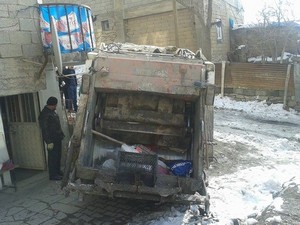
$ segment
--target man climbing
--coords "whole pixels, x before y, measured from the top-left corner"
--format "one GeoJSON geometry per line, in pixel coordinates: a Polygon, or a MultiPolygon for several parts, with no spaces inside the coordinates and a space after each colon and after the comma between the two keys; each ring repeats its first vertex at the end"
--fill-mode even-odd
{"type": "Polygon", "coordinates": [[[78,108],[77,101],[77,79],[75,73],[75,71],[73,67],[65,67],[63,71],[63,75],[65,75],[64,79],[67,96],[68,99],[66,99],[66,109],[69,111],[73,111],[73,109],[76,113],[78,108]]]}

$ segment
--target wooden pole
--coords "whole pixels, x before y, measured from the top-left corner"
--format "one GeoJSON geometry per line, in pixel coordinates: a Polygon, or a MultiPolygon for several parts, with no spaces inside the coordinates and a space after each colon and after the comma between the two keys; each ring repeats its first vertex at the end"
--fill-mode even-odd
{"type": "Polygon", "coordinates": [[[76,115],[76,122],[73,130],[73,134],[71,138],[69,143],[67,155],[65,165],[63,178],[61,184],[61,188],[63,188],[68,184],[70,172],[74,169],[76,161],[78,157],[80,149],[81,139],[83,133],[84,127],[84,122],[86,110],[87,103],[88,99],[88,95],[83,93],[80,97],[79,105],[78,109],[79,109],[76,115]]]}
{"type": "Polygon", "coordinates": [[[291,64],[288,64],[286,76],[285,85],[284,94],[283,105],[283,109],[288,110],[287,100],[288,86],[290,78],[290,76],[291,64]]]}
{"type": "Polygon", "coordinates": [[[96,135],[100,136],[113,142],[117,143],[121,145],[125,144],[126,143],[117,140],[113,138],[103,134],[94,130],[92,130],[92,133],[96,135]]]}
{"type": "Polygon", "coordinates": [[[221,97],[224,97],[224,89],[225,77],[225,73],[226,61],[222,61],[222,66],[221,81],[221,97]]]}
{"type": "Polygon", "coordinates": [[[175,43],[176,47],[179,47],[179,43],[178,28],[178,21],[177,8],[177,4],[176,0],[173,0],[173,5],[174,19],[175,35],[175,43]]]}

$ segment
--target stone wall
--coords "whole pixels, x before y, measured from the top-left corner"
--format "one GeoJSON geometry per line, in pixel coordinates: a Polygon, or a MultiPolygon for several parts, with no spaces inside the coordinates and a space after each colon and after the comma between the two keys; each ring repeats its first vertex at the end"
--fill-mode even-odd
{"type": "Polygon", "coordinates": [[[22,93],[35,92],[41,89],[45,88],[45,78],[39,73],[43,60],[42,54],[43,55],[39,29],[39,19],[38,6],[35,0],[17,1],[19,0],[1,0],[0,21],[0,83],[0,96],[5,96],[22,93]]]}

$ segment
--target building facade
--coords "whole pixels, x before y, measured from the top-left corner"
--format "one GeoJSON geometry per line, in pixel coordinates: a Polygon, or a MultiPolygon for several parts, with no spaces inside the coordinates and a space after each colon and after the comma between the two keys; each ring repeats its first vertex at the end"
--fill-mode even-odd
{"type": "MultiPolygon", "coordinates": [[[[4,155],[8,153],[10,159],[21,168],[40,170],[44,170],[47,168],[46,163],[47,156],[42,139],[38,121],[38,116],[40,111],[44,106],[48,97],[53,96],[59,98],[60,96],[56,75],[52,61],[51,55],[44,55],[43,50],[40,32],[39,15],[39,10],[37,0],[28,0],[24,1],[14,0],[1,0],[0,21],[1,26],[0,31],[0,103],[1,119],[3,123],[3,127],[0,131],[2,134],[1,145],[0,154],[4,155]]],[[[63,118],[62,107],[58,106],[58,114],[63,118]]],[[[68,135],[66,124],[63,123],[64,129],[68,135]]]]}
{"type": "MultiPolygon", "coordinates": [[[[107,43],[114,42],[128,42],[136,44],[143,44],[161,46],[175,46],[183,48],[187,48],[195,52],[201,48],[211,61],[217,62],[218,61],[227,60],[227,54],[230,50],[230,31],[235,25],[243,22],[243,9],[240,0],[216,0],[212,1],[212,14],[211,21],[206,21],[208,14],[208,0],[203,1],[195,0],[104,0],[100,1],[92,0],[75,1],[81,4],[85,4],[91,7],[94,15],[94,23],[96,38],[98,43],[103,42],[107,43]],[[211,33],[208,36],[207,31],[211,33]]],[[[44,0],[44,3],[49,3],[54,1],[44,0]]]]}
{"type": "MultiPolygon", "coordinates": [[[[22,168],[44,170],[46,166],[46,155],[37,119],[40,111],[49,96],[60,97],[57,79],[52,56],[44,53],[40,32],[39,4],[61,3],[61,1],[53,0],[2,0],[0,12],[0,104],[3,124],[2,132],[5,137],[5,144],[7,149],[0,149],[0,153],[8,150],[9,156],[22,168]]],[[[242,22],[242,11],[238,0],[214,0],[212,7],[212,17],[208,24],[206,20],[208,14],[207,9],[208,1],[188,0],[77,0],[65,0],[63,4],[83,4],[88,6],[92,9],[95,34],[98,46],[101,42],[109,43],[114,42],[130,42],[136,44],[142,44],[162,46],[175,46],[195,51],[202,48],[205,56],[208,51],[212,61],[226,60],[227,53],[230,49],[229,32],[234,23],[242,22]]],[[[64,117],[62,107],[58,107],[58,111],[63,121],[64,117]]],[[[68,131],[66,123],[63,128],[68,131]]]]}

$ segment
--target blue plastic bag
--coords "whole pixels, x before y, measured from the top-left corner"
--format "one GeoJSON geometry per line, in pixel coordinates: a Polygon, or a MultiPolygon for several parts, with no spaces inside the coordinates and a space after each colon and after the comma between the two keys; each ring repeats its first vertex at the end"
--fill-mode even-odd
{"type": "Polygon", "coordinates": [[[190,160],[176,160],[172,161],[166,162],[166,164],[171,172],[176,176],[185,177],[189,177],[191,174],[193,170],[192,161],[190,160]]]}

